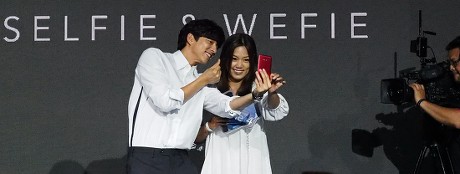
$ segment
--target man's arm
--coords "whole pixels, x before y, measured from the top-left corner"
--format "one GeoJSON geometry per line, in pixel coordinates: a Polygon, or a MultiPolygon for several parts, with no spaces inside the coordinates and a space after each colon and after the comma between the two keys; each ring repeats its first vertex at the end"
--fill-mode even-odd
{"type": "Polygon", "coordinates": [[[213,66],[209,68],[195,80],[185,86],[181,88],[183,90],[184,94],[184,103],[190,99],[196,93],[204,87],[209,84],[213,84],[218,82],[220,78],[221,72],[219,64],[220,64],[220,59],[218,59],[218,60],[213,66]]]}
{"type": "Polygon", "coordinates": [[[460,129],[460,109],[454,108],[448,108],[437,105],[428,101],[424,101],[420,103],[420,107],[431,116],[436,120],[446,125],[452,126],[458,129],[460,129]]]}
{"type": "Polygon", "coordinates": [[[269,90],[272,86],[271,81],[269,76],[266,72],[265,70],[261,70],[258,72],[254,72],[256,73],[256,77],[255,81],[256,87],[253,92],[237,98],[233,99],[230,103],[230,108],[234,110],[241,110],[243,109],[252,103],[253,99],[253,95],[263,96],[263,94],[269,90]]]}
{"type": "Polygon", "coordinates": [[[253,93],[250,93],[243,96],[237,97],[232,97],[231,99],[227,96],[221,93],[215,88],[212,89],[210,88],[205,89],[207,93],[204,105],[204,108],[208,111],[214,114],[222,117],[229,118],[233,117],[239,114],[238,110],[242,110],[253,102],[253,94],[262,96],[271,86],[270,78],[264,70],[260,72],[260,76],[258,72],[255,72],[257,77],[255,81],[256,87],[253,93]]]}
{"type": "Polygon", "coordinates": [[[172,88],[168,82],[169,74],[166,72],[170,65],[166,61],[165,53],[158,49],[154,48],[147,48],[142,54],[139,59],[135,72],[136,78],[140,84],[143,88],[144,92],[149,100],[163,112],[168,112],[175,109],[179,108],[182,104],[183,100],[183,91],[179,88],[172,88]]]}
{"type": "Polygon", "coordinates": [[[449,108],[443,107],[425,100],[422,100],[426,98],[425,91],[425,90],[423,85],[414,83],[410,85],[414,91],[414,98],[418,105],[433,118],[443,124],[451,126],[460,129],[460,109],[454,108],[449,108]]]}
{"type": "Polygon", "coordinates": [[[164,55],[159,49],[149,48],[143,52],[139,60],[136,70],[136,77],[139,81],[148,97],[156,107],[157,106],[162,112],[169,112],[179,108],[196,93],[202,88],[208,84],[217,82],[220,77],[220,68],[218,63],[207,70],[203,74],[203,75],[181,88],[177,88],[171,87],[168,83],[170,75],[166,73],[169,66],[165,60],[164,55]]]}

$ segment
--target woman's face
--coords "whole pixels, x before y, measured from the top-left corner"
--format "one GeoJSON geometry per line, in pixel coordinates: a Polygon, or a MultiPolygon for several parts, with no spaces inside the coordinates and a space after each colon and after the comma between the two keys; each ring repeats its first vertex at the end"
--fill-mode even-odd
{"type": "Polygon", "coordinates": [[[249,72],[250,63],[247,49],[243,46],[238,46],[240,47],[235,48],[232,59],[230,67],[230,72],[229,81],[232,82],[240,82],[249,72]]]}

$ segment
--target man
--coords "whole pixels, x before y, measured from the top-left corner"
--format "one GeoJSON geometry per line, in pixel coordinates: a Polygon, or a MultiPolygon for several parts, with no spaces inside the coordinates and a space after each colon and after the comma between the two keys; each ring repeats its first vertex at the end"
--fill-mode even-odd
{"type": "MultiPolygon", "coordinates": [[[[432,117],[440,123],[460,129],[460,109],[456,108],[448,108],[440,106],[430,102],[425,99],[425,93],[424,86],[420,84],[415,83],[410,85],[414,90],[414,97],[417,104],[419,106],[432,117]]],[[[446,47],[447,52],[448,50],[448,57],[450,64],[450,69],[453,75],[455,82],[460,83],[460,55],[459,57],[460,51],[460,36],[451,41],[446,47]]]]}
{"type": "MultiPolygon", "coordinates": [[[[414,98],[418,106],[423,109],[426,113],[439,122],[445,125],[450,126],[456,128],[456,130],[460,130],[460,108],[449,108],[438,105],[426,100],[425,90],[423,85],[415,83],[410,85],[414,91],[414,98]]],[[[448,50],[448,60],[450,63],[450,69],[453,75],[454,80],[456,83],[460,83],[460,36],[451,41],[446,47],[447,52],[448,50]]],[[[455,135],[458,137],[453,139],[447,146],[449,150],[451,159],[453,164],[452,168],[448,168],[445,170],[449,171],[452,169],[457,172],[460,172],[460,157],[459,159],[460,151],[460,135],[455,135]]]]}
{"type": "Polygon", "coordinates": [[[220,78],[220,70],[219,61],[199,76],[195,65],[205,64],[215,55],[225,38],[222,28],[210,20],[204,19],[190,22],[183,27],[179,34],[177,51],[173,53],[165,53],[155,48],[150,48],[144,51],[139,60],[135,73],[135,79],[128,106],[129,122],[130,150],[128,160],[128,173],[133,174],[193,174],[198,172],[188,156],[188,151],[192,146],[199,129],[202,117],[203,108],[212,113],[226,117],[232,117],[239,114],[239,110],[250,104],[254,98],[259,97],[271,87],[269,76],[265,73],[257,74],[256,87],[252,94],[236,98],[231,98],[220,93],[217,89],[205,87],[209,84],[217,83],[220,78]]]}

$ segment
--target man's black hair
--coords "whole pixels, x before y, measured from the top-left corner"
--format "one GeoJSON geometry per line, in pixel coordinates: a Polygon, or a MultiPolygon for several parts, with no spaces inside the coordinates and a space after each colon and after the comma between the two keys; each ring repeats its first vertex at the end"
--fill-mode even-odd
{"type": "Polygon", "coordinates": [[[445,49],[446,49],[446,51],[452,50],[452,49],[456,48],[460,48],[460,36],[457,37],[448,44],[445,49]]]}
{"type": "Polygon", "coordinates": [[[194,37],[196,41],[200,37],[205,37],[209,39],[211,39],[217,42],[217,46],[219,49],[225,39],[225,37],[223,29],[213,21],[208,19],[201,19],[197,20],[193,20],[187,23],[181,30],[178,37],[178,42],[177,49],[179,50],[183,49],[186,45],[187,41],[187,36],[190,32],[194,37]]]}

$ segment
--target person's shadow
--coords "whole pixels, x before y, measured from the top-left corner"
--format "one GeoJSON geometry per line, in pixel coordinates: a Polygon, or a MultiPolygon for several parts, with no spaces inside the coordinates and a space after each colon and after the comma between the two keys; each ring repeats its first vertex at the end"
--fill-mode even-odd
{"type": "Polygon", "coordinates": [[[60,161],[55,164],[54,164],[49,173],[50,174],[85,174],[85,170],[83,166],[77,162],[72,160],[62,160],[64,161],[60,161]]]}
{"type": "Polygon", "coordinates": [[[110,159],[96,160],[90,163],[85,169],[82,165],[75,161],[71,160],[64,160],[57,163],[53,165],[52,169],[50,170],[49,174],[126,174],[126,167],[127,157],[126,155],[121,158],[110,159]]]}
{"type": "MultiPolygon", "coordinates": [[[[431,174],[439,171],[439,160],[433,149],[430,149],[427,154],[422,154],[422,150],[425,146],[430,147],[434,141],[443,149],[451,144],[459,132],[445,127],[421,111],[418,107],[414,107],[404,110],[399,107],[397,113],[381,114],[376,114],[376,119],[385,126],[376,128],[371,132],[355,128],[352,132],[352,149],[354,153],[368,157],[373,157],[373,149],[379,146],[383,146],[383,149],[386,156],[394,165],[399,171],[399,173],[414,173],[417,164],[419,166],[418,174],[431,174]],[[423,163],[416,164],[419,156],[423,155],[423,163]]],[[[449,149],[451,156],[459,156],[458,152],[454,152],[449,149]]]]}
{"type": "Polygon", "coordinates": [[[126,174],[127,168],[126,170],[127,155],[126,155],[121,158],[111,159],[97,160],[92,162],[87,166],[85,174],[126,174]]]}

